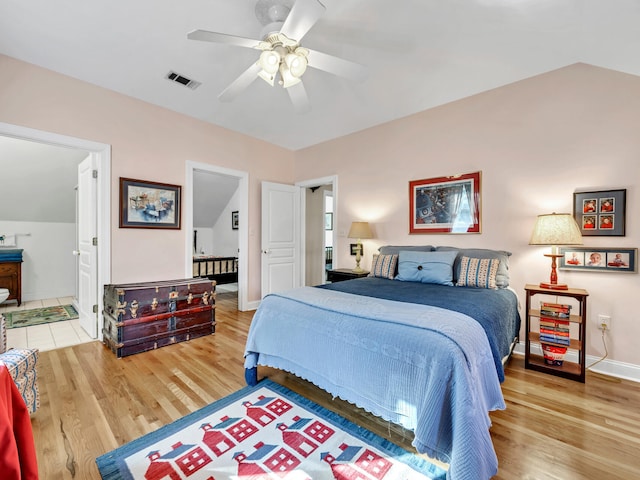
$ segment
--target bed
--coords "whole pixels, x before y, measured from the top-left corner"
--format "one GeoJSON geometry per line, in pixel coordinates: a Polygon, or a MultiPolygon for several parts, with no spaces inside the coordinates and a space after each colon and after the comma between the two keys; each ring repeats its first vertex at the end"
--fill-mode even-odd
{"type": "Polygon", "coordinates": [[[504,378],[504,365],[517,339],[520,323],[517,296],[508,286],[508,252],[479,249],[425,246],[421,247],[383,247],[373,261],[372,276],[316,287],[304,287],[266,296],[255,314],[249,331],[245,353],[246,380],[250,384],[257,383],[257,366],[263,365],[287,371],[307,380],[321,388],[378,416],[413,431],[415,449],[449,464],[447,478],[454,480],[484,480],[497,474],[497,460],[490,436],[489,411],[506,408],[499,385],[504,378]]]}
{"type": "Polygon", "coordinates": [[[229,257],[209,255],[198,255],[193,257],[193,278],[207,278],[210,280],[215,280],[217,284],[221,285],[223,284],[234,283],[238,281],[238,257],[229,257]]]}

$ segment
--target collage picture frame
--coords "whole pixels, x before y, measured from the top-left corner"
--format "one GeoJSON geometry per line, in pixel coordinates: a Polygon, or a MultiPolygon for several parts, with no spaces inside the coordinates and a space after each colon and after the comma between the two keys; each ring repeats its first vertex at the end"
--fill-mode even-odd
{"type": "Polygon", "coordinates": [[[638,248],[613,248],[591,247],[560,247],[559,251],[561,255],[559,267],[562,270],[571,270],[594,271],[616,272],[637,273],[637,260],[638,248]]]}
{"type": "Polygon", "coordinates": [[[580,229],[582,236],[625,236],[626,210],[626,189],[620,189],[618,190],[609,190],[578,192],[574,192],[574,217],[580,229]]]}

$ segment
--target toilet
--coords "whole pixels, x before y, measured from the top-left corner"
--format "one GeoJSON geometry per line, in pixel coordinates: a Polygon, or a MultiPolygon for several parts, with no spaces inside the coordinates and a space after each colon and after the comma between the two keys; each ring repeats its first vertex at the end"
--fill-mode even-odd
{"type": "Polygon", "coordinates": [[[0,288],[0,304],[1,304],[8,298],[9,294],[10,293],[8,289],[0,288]]]}

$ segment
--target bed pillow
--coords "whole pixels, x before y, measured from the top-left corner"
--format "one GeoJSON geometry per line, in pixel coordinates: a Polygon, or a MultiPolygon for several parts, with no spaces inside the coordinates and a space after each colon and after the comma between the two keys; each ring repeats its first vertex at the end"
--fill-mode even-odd
{"type": "Polygon", "coordinates": [[[398,259],[398,275],[396,280],[447,285],[453,286],[453,265],[457,252],[452,251],[436,252],[406,251],[400,251],[398,259]]]}
{"type": "Polygon", "coordinates": [[[437,251],[454,251],[459,252],[454,263],[454,283],[456,283],[460,277],[460,270],[462,257],[466,256],[470,258],[489,259],[497,259],[499,262],[496,278],[496,286],[499,288],[504,288],[509,286],[509,259],[511,252],[501,250],[497,250],[477,248],[461,248],[445,246],[441,246],[434,249],[437,251]]]}
{"type": "Polygon", "coordinates": [[[430,252],[435,250],[435,247],[428,245],[401,246],[392,245],[387,245],[379,247],[379,254],[399,254],[400,251],[415,251],[430,252]]]}
{"type": "Polygon", "coordinates": [[[494,258],[493,259],[485,258],[484,259],[472,257],[463,256],[460,263],[460,271],[456,286],[493,289],[497,289],[496,281],[496,277],[499,266],[499,260],[494,258]]]}
{"type": "Polygon", "coordinates": [[[392,255],[374,254],[373,257],[371,270],[369,276],[391,279],[395,278],[397,269],[398,255],[392,255]]]}

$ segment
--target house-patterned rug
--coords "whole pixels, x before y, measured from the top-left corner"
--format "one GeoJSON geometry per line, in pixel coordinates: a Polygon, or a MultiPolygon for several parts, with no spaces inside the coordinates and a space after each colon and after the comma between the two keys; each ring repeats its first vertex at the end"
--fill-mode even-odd
{"type": "Polygon", "coordinates": [[[78,318],[78,313],[72,305],[60,305],[58,306],[47,307],[25,310],[17,310],[4,313],[7,324],[7,328],[16,328],[48,323],[74,319],[78,318]]]}
{"type": "Polygon", "coordinates": [[[447,473],[438,466],[393,444],[388,441],[295,393],[269,380],[264,380],[254,387],[247,387],[96,459],[103,480],[125,479],[130,480],[180,479],[199,480],[300,480],[351,479],[374,480],[407,480],[444,479],[447,473]]]}

